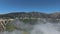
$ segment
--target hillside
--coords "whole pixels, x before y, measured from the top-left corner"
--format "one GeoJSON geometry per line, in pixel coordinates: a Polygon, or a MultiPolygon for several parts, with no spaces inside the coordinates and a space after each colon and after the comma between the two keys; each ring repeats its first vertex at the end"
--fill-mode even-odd
{"type": "Polygon", "coordinates": [[[17,18],[15,17],[22,18],[20,17],[25,18],[23,17],[28,17],[31,18],[29,17],[38,18],[59,18],[60,20],[60,13],[59,12],[55,13],[48,14],[39,12],[27,12],[29,13],[23,12],[14,12],[16,13],[12,13],[4,14],[0,15],[0,18],[17,18]]]}
{"type": "Polygon", "coordinates": [[[24,12],[15,12],[17,13],[12,13],[4,14],[0,15],[0,18],[14,18],[18,17],[18,18],[22,17],[22,18],[27,17],[31,18],[29,17],[40,18],[60,18],[59,16],[60,12],[59,14],[57,13],[49,14],[38,12],[32,12],[28,13],[24,12]]]}
{"type": "MultiPolygon", "coordinates": [[[[56,18],[60,19],[60,13],[53,13],[49,14],[38,12],[28,12],[30,13],[22,12],[18,12],[14,13],[2,14],[1,13],[0,18],[7,19],[8,19],[8,20],[12,18],[16,21],[11,22],[11,25],[9,22],[6,26],[6,30],[9,31],[16,29],[20,29],[17,27],[19,27],[21,22],[23,22],[25,24],[36,25],[34,24],[41,23],[48,23],[46,22],[55,23],[60,23],[60,20],[56,20],[56,18]],[[19,20],[13,18],[17,18],[16,17],[20,18],[23,17],[21,18],[27,17],[32,18],[30,17],[37,18],[42,18],[40,20],[38,19],[17,19],[19,20]],[[19,26],[17,25],[16,27],[16,24],[19,24],[19,26]],[[50,18],[52,19],[47,19],[49,18],[50,18]],[[44,19],[45,17],[46,19],[44,19]]],[[[0,27],[1,28],[2,28],[1,24],[0,27]]],[[[2,29],[0,29],[0,30],[4,30],[2,29]]]]}

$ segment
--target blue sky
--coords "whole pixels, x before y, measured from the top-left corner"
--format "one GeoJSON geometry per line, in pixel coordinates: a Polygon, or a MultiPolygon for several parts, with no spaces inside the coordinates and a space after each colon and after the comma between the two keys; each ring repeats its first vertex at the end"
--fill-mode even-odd
{"type": "Polygon", "coordinates": [[[4,13],[2,14],[6,13],[13,12],[30,12],[35,11],[47,13],[60,12],[60,0],[0,0],[0,14],[4,13]]]}

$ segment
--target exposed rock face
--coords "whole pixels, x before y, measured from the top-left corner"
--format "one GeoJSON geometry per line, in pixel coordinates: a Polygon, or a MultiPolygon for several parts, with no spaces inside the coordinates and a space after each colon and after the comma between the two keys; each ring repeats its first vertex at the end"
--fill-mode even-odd
{"type": "Polygon", "coordinates": [[[4,29],[0,23],[0,31],[1,33],[4,29]]]}

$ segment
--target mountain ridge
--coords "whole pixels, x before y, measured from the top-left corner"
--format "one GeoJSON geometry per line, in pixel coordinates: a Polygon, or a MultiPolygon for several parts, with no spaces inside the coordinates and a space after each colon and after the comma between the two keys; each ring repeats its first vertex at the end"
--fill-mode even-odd
{"type": "Polygon", "coordinates": [[[13,12],[13,13],[1,14],[0,13],[0,18],[14,18],[19,17],[17,18],[23,17],[21,18],[27,17],[31,18],[29,17],[38,18],[56,18],[60,19],[60,12],[47,14],[48,13],[36,12],[13,12]]]}

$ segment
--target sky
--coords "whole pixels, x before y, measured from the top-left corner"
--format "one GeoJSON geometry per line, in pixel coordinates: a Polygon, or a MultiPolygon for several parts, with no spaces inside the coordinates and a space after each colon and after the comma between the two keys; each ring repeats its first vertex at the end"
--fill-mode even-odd
{"type": "Polygon", "coordinates": [[[13,12],[34,12],[32,11],[38,12],[51,13],[56,12],[60,12],[60,0],[0,0],[0,14],[8,13],[13,12]]]}

